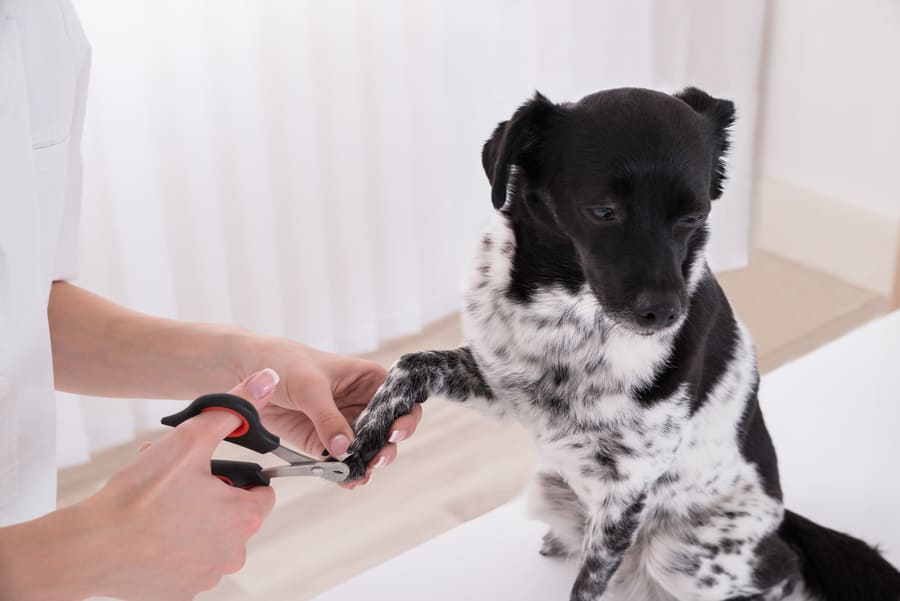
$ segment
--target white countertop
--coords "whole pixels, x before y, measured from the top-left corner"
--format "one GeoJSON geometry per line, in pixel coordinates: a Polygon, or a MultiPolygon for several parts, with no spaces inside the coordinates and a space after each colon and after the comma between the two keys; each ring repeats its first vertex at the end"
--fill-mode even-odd
{"type": "MultiPolygon", "coordinates": [[[[828,526],[845,531],[880,545],[894,565],[900,565],[900,356],[900,312],[895,312],[764,376],[760,393],[764,414],[779,453],[786,506],[828,526]]],[[[318,597],[317,601],[393,600],[464,601],[474,600],[519,601],[565,599],[576,576],[576,565],[537,554],[546,525],[526,519],[521,502],[517,500],[430,541],[318,597]]]]}

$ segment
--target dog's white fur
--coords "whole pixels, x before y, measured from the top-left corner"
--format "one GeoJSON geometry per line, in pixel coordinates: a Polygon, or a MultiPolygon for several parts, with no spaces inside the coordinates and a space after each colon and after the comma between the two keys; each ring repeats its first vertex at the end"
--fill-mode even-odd
{"type": "MultiPolygon", "coordinates": [[[[689,420],[684,390],[648,410],[624,392],[634,385],[648,382],[671,354],[674,337],[681,323],[656,336],[640,336],[609,322],[595,298],[586,288],[575,296],[561,289],[542,290],[528,306],[512,302],[506,293],[516,241],[504,216],[500,214],[486,237],[493,242],[481,245],[469,283],[463,329],[488,385],[500,401],[489,404],[491,415],[501,406],[532,429],[539,448],[539,473],[561,474],[586,510],[602,520],[623,510],[620,496],[651,486],[644,515],[661,517],[644,521],[612,585],[628,599],[691,599],[715,601],[762,592],[752,587],[752,546],[777,529],[783,514],[782,504],[764,493],[755,466],[744,460],[738,447],[737,425],[756,378],[754,351],[747,330],[741,325],[739,349],[702,409],[689,420]],[[548,423],[545,413],[535,409],[525,395],[504,385],[511,373],[533,382],[544,378],[549,366],[560,364],[578,374],[566,392],[575,421],[586,424],[601,422],[621,433],[623,443],[631,449],[653,448],[628,458],[618,469],[629,477],[613,486],[581,471],[602,442],[591,429],[569,433],[548,423]],[[704,556],[703,544],[715,545],[722,539],[724,529],[732,539],[746,541],[739,552],[704,560],[694,575],[672,569],[686,552],[704,556]],[[745,519],[718,518],[715,514],[730,511],[749,514],[745,519]],[[676,483],[652,486],[665,472],[678,478],[676,483]],[[540,319],[558,320],[555,327],[538,328],[533,325],[540,319]],[[716,585],[698,589],[698,578],[715,578],[716,585]],[[714,560],[724,573],[736,577],[732,580],[712,573],[714,560]],[[703,515],[709,522],[699,529],[688,525],[703,515]],[[592,372],[583,367],[596,365],[600,356],[604,361],[592,372]],[[681,427],[664,428],[667,420],[681,427]]],[[[530,505],[535,516],[547,522],[572,555],[578,555],[583,545],[584,530],[576,515],[549,504],[542,486],[534,485],[530,505]]],[[[691,293],[708,271],[702,252],[690,270],[689,287],[691,293]]]]}
{"type": "MultiPolygon", "coordinates": [[[[747,330],[738,323],[731,361],[702,403],[695,403],[684,384],[665,398],[642,404],[632,392],[650,383],[672,357],[674,342],[685,318],[655,335],[641,335],[613,321],[586,286],[574,293],[556,286],[539,289],[528,303],[517,302],[507,295],[516,243],[506,216],[501,211],[482,241],[466,293],[464,328],[469,348],[407,355],[400,360],[357,423],[357,436],[364,442],[385,438],[392,420],[429,396],[445,396],[500,419],[514,418],[531,429],[539,449],[539,466],[529,503],[535,516],[551,525],[543,552],[577,558],[583,565],[571,597],[575,601],[607,598],[658,601],[718,601],[749,597],[763,601],[807,598],[792,578],[762,586],[756,572],[764,558],[777,556],[783,543],[774,535],[785,513],[781,502],[766,492],[757,468],[741,455],[738,430],[745,407],[755,398],[756,372],[754,351],[747,330]]],[[[702,251],[689,269],[688,289],[691,294],[710,275],[702,251]]]]}

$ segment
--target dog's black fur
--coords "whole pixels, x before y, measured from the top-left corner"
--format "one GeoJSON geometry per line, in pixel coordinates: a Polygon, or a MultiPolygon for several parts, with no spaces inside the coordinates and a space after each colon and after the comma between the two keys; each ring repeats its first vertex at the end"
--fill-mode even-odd
{"type": "Polygon", "coordinates": [[[731,102],[717,102],[696,90],[687,90],[679,97],[695,109],[659,101],[658,96],[627,90],[615,90],[590,97],[572,107],[558,107],[539,94],[519,109],[510,121],[501,123],[483,150],[483,165],[493,183],[492,198],[495,207],[503,206],[507,193],[523,197],[523,202],[511,203],[509,212],[519,240],[529,241],[516,249],[514,280],[509,292],[518,300],[528,301],[530,291],[556,281],[575,292],[587,281],[606,311],[634,322],[641,330],[668,326],[686,308],[685,268],[706,242],[705,220],[710,210],[710,199],[720,197],[725,174],[722,156],[728,146],[726,132],[735,114],[731,102]],[[513,189],[508,191],[510,164],[518,167],[513,189]],[[652,308],[662,308],[666,314],[654,315],[652,308]],[[610,145],[596,143],[604,139],[616,141],[610,145]]]}
{"type": "Polygon", "coordinates": [[[349,463],[354,479],[363,476],[367,462],[387,443],[390,422],[430,396],[441,395],[500,417],[513,416],[532,428],[546,459],[536,481],[539,513],[551,524],[542,553],[580,556],[581,566],[571,599],[598,600],[610,588],[649,600],[762,601],[814,598],[829,601],[899,601],[900,574],[867,544],[784,511],[775,452],[757,402],[758,376],[749,339],[704,261],[710,203],[722,195],[729,130],[735,115],[733,104],[692,88],[674,95],[638,89],[607,90],[570,104],[554,104],[539,93],[498,126],[482,151],[482,161],[501,220],[483,239],[465,310],[469,347],[403,356],[358,422],[349,463]]]}

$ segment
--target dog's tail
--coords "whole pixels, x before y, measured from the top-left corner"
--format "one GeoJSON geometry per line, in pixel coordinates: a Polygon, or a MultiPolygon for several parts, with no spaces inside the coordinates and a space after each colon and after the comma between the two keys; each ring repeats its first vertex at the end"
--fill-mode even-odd
{"type": "Polygon", "coordinates": [[[791,511],[787,511],[780,532],[782,539],[798,551],[802,559],[802,576],[808,592],[821,601],[900,601],[900,573],[874,548],[862,541],[815,523],[791,511]]]}

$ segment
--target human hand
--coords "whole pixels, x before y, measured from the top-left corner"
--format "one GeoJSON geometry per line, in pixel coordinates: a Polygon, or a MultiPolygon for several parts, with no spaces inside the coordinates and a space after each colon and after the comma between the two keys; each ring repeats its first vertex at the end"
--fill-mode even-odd
{"type": "Polygon", "coordinates": [[[378,455],[390,442],[391,424],[401,420],[415,410],[421,411],[420,402],[427,397],[427,392],[423,387],[425,380],[395,366],[369,403],[366,409],[356,421],[355,426],[357,436],[350,448],[352,455],[345,460],[350,469],[347,480],[350,485],[361,480],[366,481],[370,476],[371,458],[378,455]]]}
{"type": "MultiPolygon", "coordinates": [[[[201,591],[214,587],[223,575],[238,571],[244,564],[247,540],[258,530],[272,509],[275,498],[271,487],[261,487],[245,490],[226,485],[210,474],[210,458],[217,445],[240,424],[239,418],[223,411],[209,411],[187,420],[160,440],[145,448],[135,462],[114,476],[98,494],[85,502],[95,514],[103,516],[102,529],[93,536],[99,547],[92,552],[91,559],[101,565],[114,565],[117,569],[107,569],[102,588],[94,593],[134,601],[171,601],[191,599],[201,591]]],[[[229,392],[251,401],[259,410],[271,399],[278,377],[271,369],[254,374],[229,392]]]]}
{"type": "MultiPolygon", "coordinates": [[[[245,354],[240,376],[262,365],[272,365],[282,377],[271,403],[262,409],[261,416],[266,427],[296,448],[311,456],[322,456],[324,449],[337,458],[343,458],[355,436],[350,425],[366,407],[375,392],[385,379],[386,370],[375,362],[322,352],[289,340],[281,339],[257,339],[252,352],[245,354]]],[[[397,443],[411,437],[422,417],[421,407],[416,405],[410,413],[394,421],[390,427],[390,442],[368,462],[369,473],[390,464],[397,456],[397,443]]],[[[369,481],[367,477],[363,480],[341,485],[347,489],[369,481]]]]}

